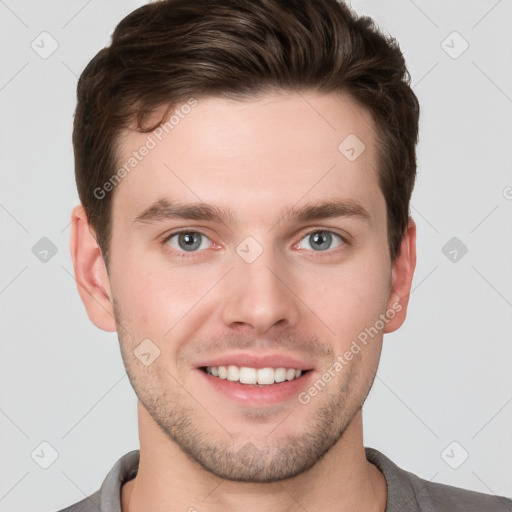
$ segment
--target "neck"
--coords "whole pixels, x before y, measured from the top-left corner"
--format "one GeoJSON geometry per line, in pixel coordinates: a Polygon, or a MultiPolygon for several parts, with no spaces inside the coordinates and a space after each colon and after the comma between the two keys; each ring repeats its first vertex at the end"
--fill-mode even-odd
{"type": "Polygon", "coordinates": [[[154,422],[143,406],[139,402],[140,462],[137,476],[122,487],[122,512],[162,512],[170,510],[182,510],[190,512],[228,512],[242,510],[249,512],[259,512],[263,509],[278,512],[336,510],[341,512],[357,510],[367,512],[384,512],[386,507],[387,491],[385,479],[377,468],[366,460],[362,437],[362,416],[360,410],[340,439],[322,459],[309,470],[292,478],[273,483],[247,483],[224,480],[208,472],[182,452],[178,446],[171,442],[154,422]]]}

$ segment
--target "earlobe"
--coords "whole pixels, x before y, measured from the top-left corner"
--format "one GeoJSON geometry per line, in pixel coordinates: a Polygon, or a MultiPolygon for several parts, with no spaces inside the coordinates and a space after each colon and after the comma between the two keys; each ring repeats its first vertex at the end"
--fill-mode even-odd
{"type": "Polygon", "coordinates": [[[93,231],[90,226],[83,206],[79,205],[72,210],[70,248],[78,291],[87,311],[90,320],[99,328],[106,331],[113,332],[117,330],[113,309],[112,293],[108,274],[106,269],[101,250],[96,241],[93,231]]]}
{"type": "Polygon", "coordinates": [[[416,224],[410,217],[409,222],[401,243],[399,252],[392,266],[391,290],[387,304],[387,311],[393,311],[393,315],[389,314],[384,332],[389,333],[398,329],[405,321],[411,288],[413,276],[416,264],[416,224]]]}

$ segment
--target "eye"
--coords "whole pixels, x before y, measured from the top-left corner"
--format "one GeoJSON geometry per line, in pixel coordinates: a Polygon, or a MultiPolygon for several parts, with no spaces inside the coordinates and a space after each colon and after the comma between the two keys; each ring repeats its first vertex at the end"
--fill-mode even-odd
{"type": "Polygon", "coordinates": [[[304,247],[307,249],[312,249],[317,252],[325,251],[331,249],[338,247],[344,244],[345,240],[339,235],[330,231],[324,230],[315,230],[307,234],[297,245],[298,248],[305,248],[300,246],[304,239],[310,247],[304,247]],[[333,247],[333,237],[339,240],[339,243],[333,247]]]}
{"type": "MultiPolygon", "coordinates": [[[[187,256],[182,253],[194,253],[208,248],[215,244],[204,234],[197,231],[184,230],[170,234],[164,239],[162,243],[169,246],[181,256],[187,256]]],[[[315,252],[322,252],[334,249],[347,243],[342,236],[329,230],[319,230],[317,229],[306,234],[295,247],[301,249],[313,250],[315,252]],[[301,247],[305,240],[307,247],[301,247]]]]}
{"type": "Polygon", "coordinates": [[[202,233],[195,231],[180,231],[182,232],[177,232],[170,235],[164,240],[164,244],[168,244],[174,249],[178,251],[195,252],[199,250],[208,248],[211,244],[211,240],[202,233]]]}

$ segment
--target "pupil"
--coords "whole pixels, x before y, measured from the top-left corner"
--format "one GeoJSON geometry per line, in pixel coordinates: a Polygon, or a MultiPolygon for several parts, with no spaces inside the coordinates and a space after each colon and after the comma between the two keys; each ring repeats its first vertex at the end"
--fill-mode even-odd
{"type": "Polygon", "coordinates": [[[179,240],[179,246],[183,249],[188,251],[199,248],[200,244],[198,233],[185,233],[180,235],[179,240]]]}
{"type": "Polygon", "coordinates": [[[330,245],[331,240],[332,236],[330,233],[324,232],[317,232],[312,235],[314,243],[314,244],[311,245],[316,245],[317,248],[321,250],[327,250],[330,245]]]}

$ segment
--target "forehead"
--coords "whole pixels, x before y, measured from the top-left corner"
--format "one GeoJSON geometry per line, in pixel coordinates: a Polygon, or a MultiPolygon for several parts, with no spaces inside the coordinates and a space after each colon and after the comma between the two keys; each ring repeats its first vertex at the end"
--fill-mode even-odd
{"type": "Polygon", "coordinates": [[[377,178],[374,125],[369,113],[344,94],[290,93],[282,92],[242,101],[219,98],[201,98],[176,106],[167,122],[148,134],[139,133],[132,130],[123,133],[118,146],[118,167],[124,166],[128,172],[116,187],[113,211],[115,218],[133,219],[158,200],[165,198],[170,202],[202,202],[239,212],[240,218],[271,222],[271,217],[284,206],[328,198],[354,199],[368,206],[369,211],[384,205],[377,178]]]}

